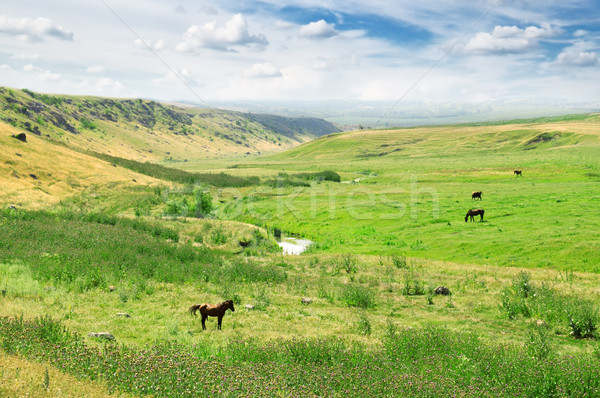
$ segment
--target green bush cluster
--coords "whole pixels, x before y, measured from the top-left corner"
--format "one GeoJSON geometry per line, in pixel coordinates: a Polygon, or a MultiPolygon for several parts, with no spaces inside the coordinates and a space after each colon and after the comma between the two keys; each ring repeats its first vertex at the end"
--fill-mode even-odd
{"type": "Polygon", "coordinates": [[[564,295],[544,285],[538,287],[532,284],[528,273],[521,272],[514,278],[510,287],[505,287],[501,292],[501,301],[502,307],[509,319],[514,319],[520,315],[526,318],[534,318],[548,322],[553,322],[565,325],[569,330],[569,334],[576,338],[597,338],[597,329],[600,322],[600,317],[597,306],[590,300],[580,297],[564,295]]]}

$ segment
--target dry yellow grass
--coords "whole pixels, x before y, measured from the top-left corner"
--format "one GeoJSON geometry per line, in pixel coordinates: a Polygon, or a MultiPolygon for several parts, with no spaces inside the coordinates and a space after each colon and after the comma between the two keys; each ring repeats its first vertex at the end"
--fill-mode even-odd
{"type": "Polygon", "coordinates": [[[68,397],[79,398],[110,397],[131,397],[127,394],[110,394],[103,384],[88,380],[80,380],[70,375],[61,372],[55,367],[29,361],[16,356],[7,355],[0,351],[0,396],[7,398],[33,397],[59,397],[64,398],[68,397]],[[46,380],[46,368],[48,373],[48,377],[46,380]]]}
{"type": "Polygon", "coordinates": [[[71,150],[66,147],[54,144],[32,134],[27,134],[27,143],[11,137],[21,132],[8,124],[0,123],[0,203],[11,204],[32,209],[43,208],[56,203],[63,199],[79,194],[89,188],[111,185],[116,189],[127,184],[140,184],[147,185],[153,183],[157,180],[120,167],[115,167],[105,161],[71,150]]]}

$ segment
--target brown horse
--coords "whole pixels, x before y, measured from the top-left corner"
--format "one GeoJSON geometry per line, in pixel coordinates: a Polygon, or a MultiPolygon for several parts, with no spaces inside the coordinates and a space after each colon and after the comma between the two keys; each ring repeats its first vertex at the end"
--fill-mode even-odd
{"type": "Polygon", "coordinates": [[[522,176],[522,171],[520,170],[514,170],[514,174],[518,176],[522,176]]]}
{"type": "Polygon", "coordinates": [[[482,200],[482,191],[476,191],[472,192],[472,199],[480,198],[478,199],[481,200],[482,200]]]}
{"type": "Polygon", "coordinates": [[[465,222],[467,222],[469,218],[474,222],[474,216],[480,215],[481,218],[480,221],[483,221],[484,211],[483,209],[472,209],[468,211],[465,218],[465,222]]]}
{"type": "Polygon", "coordinates": [[[203,330],[206,330],[205,322],[208,316],[214,317],[218,317],[218,330],[221,330],[222,320],[225,313],[228,308],[233,312],[235,311],[234,306],[232,300],[228,300],[222,303],[214,305],[205,303],[191,306],[188,311],[189,311],[191,315],[196,316],[196,311],[199,310],[202,317],[202,326],[203,330]]]}

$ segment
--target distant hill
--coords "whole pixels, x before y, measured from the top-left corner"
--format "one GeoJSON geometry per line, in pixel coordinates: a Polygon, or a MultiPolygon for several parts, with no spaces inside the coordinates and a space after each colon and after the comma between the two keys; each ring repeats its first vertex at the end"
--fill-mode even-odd
{"type": "Polygon", "coordinates": [[[0,119],[20,130],[66,144],[73,148],[92,151],[139,161],[159,163],[173,163],[227,156],[254,155],[281,151],[330,133],[340,131],[335,125],[322,119],[312,118],[290,118],[270,115],[252,114],[216,109],[185,108],[159,102],[139,99],[122,99],[80,96],[52,95],[36,93],[26,89],[20,90],[0,87],[0,119]]]}

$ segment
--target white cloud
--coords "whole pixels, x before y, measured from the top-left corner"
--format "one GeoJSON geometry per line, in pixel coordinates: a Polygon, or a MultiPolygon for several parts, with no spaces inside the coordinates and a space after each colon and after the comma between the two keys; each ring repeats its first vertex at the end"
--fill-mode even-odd
{"type": "Polygon", "coordinates": [[[91,73],[100,73],[104,72],[105,69],[101,66],[95,65],[93,65],[86,68],[86,72],[91,73]]]}
{"type": "Polygon", "coordinates": [[[138,38],[134,40],[134,45],[140,48],[145,49],[151,49],[159,51],[165,48],[166,47],[166,43],[165,41],[161,39],[157,41],[157,42],[153,44],[152,40],[142,40],[138,38]]]}
{"type": "Polygon", "coordinates": [[[183,41],[176,46],[176,50],[184,52],[193,51],[202,48],[208,48],[226,51],[237,46],[266,46],[269,42],[263,34],[250,35],[247,22],[243,15],[238,13],[233,16],[224,26],[218,26],[216,21],[209,22],[201,26],[197,25],[192,25],[183,36],[183,41]]]}
{"type": "Polygon", "coordinates": [[[595,52],[578,51],[571,48],[566,49],[557,56],[556,63],[563,66],[571,66],[586,67],[595,66],[600,64],[600,59],[599,55],[595,52]]]}
{"type": "Polygon", "coordinates": [[[293,27],[295,25],[290,22],[282,20],[277,20],[275,23],[275,27],[279,29],[288,29],[293,27]]]}
{"type": "Polygon", "coordinates": [[[44,81],[51,81],[55,82],[60,80],[61,76],[59,73],[54,73],[50,71],[43,69],[32,64],[28,64],[23,67],[23,71],[30,73],[35,75],[37,79],[44,81]]]}
{"type": "Polygon", "coordinates": [[[157,50],[161,50],[165,48],[166,44],[166,42],[164,40],[160,39],[154,45],[154,49],[157,50]]]}
{"type": "Polygon", "coordinates": [[[94,86],[95,89],[102,93],[110,92],[108,93],[118,94],[122,91],[123,87],[122,83],[119,82],[110,78],[102,78],[96,82],[94,86]]]}
{"type": "Polygon", "coordinates": [[[0,70],[9,70],[13,68],[9,67],[11,66],[6,64],[1,64],[0,66],[0,70]]]}
{"type": "Polygon", "coordinates": [[[300,28],[299,35],[300,37],[314,40],[325,39],[332,37],[337,35],[338,33],[335,29],[335,24],[328,24],[325,20],[321,19],[321,20],[304,25],[300,28]]]}
{"type": "Polygon", "coordinates": [[[35,19],[25,18],[12,18],[2,15],[0,18],[0,33],[4,33],[10,35],[22,37],[30,41],[42,41],[48,37],[71,41],[73,40],[73,32],[66,29],[61,26],[54,25],[50,19],[41,17],[35,19]]]}
{"type": "Polygon", "coordinates": [[[190,69],[185,67],[178,70],[169,72],[165,75],[159,78],[154,79],[152,82],[162,84],[171,84],[175,83],[180,84],[181,81],[189,85],[199,85],[194,75],[190,69]]]}
{"type": "Polygon", "coordinates": [[[519,28],[516,26],[496,26],[491,33],[481,32],[476,34],[463,48],[464,53],[483,54],[493,54],[516,53],[524,52],[536,47],[541,39],[555,35],[558,32],[548,24],[543,24],[542,27],[530,26],[524,29],[519,28]]]}
{"type": "Polygon", "coordinates": [[[268,78],[281,77],[282,75],[281,71],[274,66],[270,63],[266,62],[267,63],[257,63],[253,65],[248,69],[244,70],[243,75],[250,78],[268,78]]]}
{"type": "Polygon", "coordinates": [[[15,54],[10,57],[11,59],[20,60],[34,60],[38,58],[38,56],[37,54],[25,53],[18,53],[20,54],[15,54]]]}

